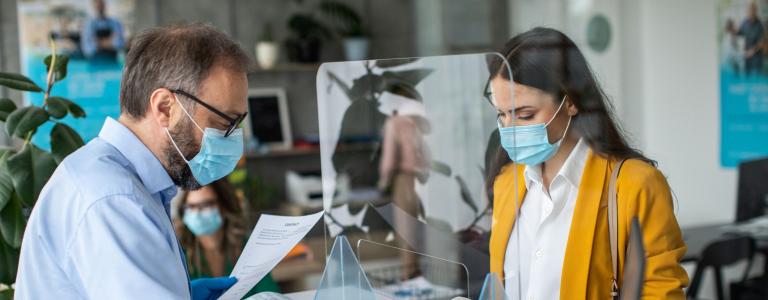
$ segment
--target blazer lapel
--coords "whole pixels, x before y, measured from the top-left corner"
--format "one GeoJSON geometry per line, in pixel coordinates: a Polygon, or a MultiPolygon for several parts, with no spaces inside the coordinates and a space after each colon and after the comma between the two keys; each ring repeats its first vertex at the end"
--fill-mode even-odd
{"type": "Polygon", "coordinates": [[[598,213],[602,200],[608,164],[607,160],[590,151],[583,173],[575,206],[567,244],[566,253],[563,265],[561,287],[561,299],[586,299],[587,284],[590,267],[592,250],[598,213]]]}
{"type": "Polygon", "coordinates": [[[524,165],[511,165],[507,168],[517,168],[513,170],[508,169],[505,178],[497,182],[503,185],[499,189],[495,189],[494,201],[498,201],[499,206],[494,208],[492,222],[492,234],[488,250],[496,252],[491,254],[491,258],[498,258],[491,261],[491,272],[495,272],[502,278],[504,278],[503,269],[507,245],[511,234],[516,217],[517,212],[521,206],[526,192],[525,180],[523,175],[524,165]],[[517,185],[517,189],[510,187],[515,181],[517,185]],[[517,205],[514,205],[515,201],[517,205]]]}

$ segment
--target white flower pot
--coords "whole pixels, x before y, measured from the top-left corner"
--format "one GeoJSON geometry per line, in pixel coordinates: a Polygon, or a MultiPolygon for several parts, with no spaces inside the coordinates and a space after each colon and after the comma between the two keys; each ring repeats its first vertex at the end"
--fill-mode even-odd
{"type": "Polygon", "coordinates": [[[344,38],[343,43],[345,52],[345,56],[346,60],[350,61],[354,61],[363,60],[368,58],[369,44],[369,39],[364,37],[351,37],[349,38],[344,38]]]}
{"type": "Polygon", "coordinates": [[[277,43],[273,42],[258,42],[255,47],[256,52],[257,62],[260,68],[265,69],[272,69],[276,65],[279,55],[279,47],[277,43]]]}

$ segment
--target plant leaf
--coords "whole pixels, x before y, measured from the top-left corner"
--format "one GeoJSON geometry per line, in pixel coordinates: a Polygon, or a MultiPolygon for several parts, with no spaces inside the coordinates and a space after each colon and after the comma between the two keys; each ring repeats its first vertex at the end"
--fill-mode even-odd
{"type": "Polygon", "coordinates": [[[57,166],[55,159],[52,155],[42,150],[33,144],[26,144],[22,150],[8,158],[7,164],[9,173],[13,180],[14,187],[18,196],[25,207],[33,207],[41,189],[50,177],[57,166]]]}
{"type": "Polygon", "coordinates": [[[32,80],[25,76],[19,74],[11,73],[0,72],[0,86],[4,86],[12,89],[25,91],[38,92],[44,91],[36,84],[32,80]]]}
{"type": "Polygon", "coordinates": [[[433,160],[431,163],[431,169],[436,172],[445,176],[450,177],[452,174],[452,170],[450,166],[445,163],[439,161],[433,160]]]}
{"type": "Polygon", "coordinates": [[[473,199],[465,182],[461,176],[456,176],[455,178],[459,185],[461,198],[464,203],[466,204],[473,210],[474,214],[477,214],[479,210],[473,199]]]}
{"type": "MultiPolygon", "coordinates": [[[[54,77],[54,81],[56,82],[61,80],[65,78],[67,74],[67,68],[69,57],[64,55],[56,55],[55,67],[53,65],[54,77]]],[[[48,55],[44,60],[46,67],[46,71],[51,70],[51,65],[52,55],[48,55]]]]}
{"type": "Polygon", "coordinates": [[[46,109],[50,116],[57,119],[60,119],[65,117],[68,111],[68,104],[61,100],[64,98],[56,97],[49,97],[47,101],[46,109]]]}
{"type": "Polygon", "coordinates": [[[47,101],[51,101],[53,99],[57,99],[53,101],[60,101],[66,105],[67,109],[72,116],[76,118],[82,118],[86,116],[86,114],[82,108],[77,104],[70,100],[62,97],[55,96],[53,97],[49,97],[47,101]]]}
{"type": "Polygon", "coordinates": [[[29,106],[14,111],[7,117],[6,124],[6,132],[10,135],[14,135],[20,138],[25,138],[28,133],[35,130],[49,119],[49,116],[47,112],[41,108],[36,106],[29,106]]]}
{"type": "MultiPolygon", "coordinates": [[[[7,290],[0,291],[0,300],[13,300],[14,298],[14,290],[12,289],[5,289],[7,290]]],[[[11,282],[4,282],[5,283],[10,286],[11,282]]],[[[15,274],[14,276],[13,275],[15,281],[15,274]]],[[[0,280],[0,282],[3,282],[3,281],[0,280]]],[[[1,253],[0,255],[1,257],[1,253]]]]}
{"type": "Polygon", "coordinates": [[[1,121],[5,122],[9,114],[14,111],[17,107],[14,102],[10,99],[6,98],[2,98],[1,100],[0,98],[0,121],[1,121]]]}
{"type": "Polygon", "coordinates": [[[0,211],[0,232],[6,244],[16,249],[20,248],[26,223],[22,211],[22,207],[20,201],[15,193],[10,202],[0,211]]]}
{"type": "Polygon", "coordinates": [[[73,129],[67,125],[62,123],[56,123],[53,128],[50,134],[51,140],[51,151],[57,163],[61,163],[64,159],[67,156],[85,144],[84,142],[78,133],[73,129]]]}
{"type": "Polygon", "coordinates": [[[5,168],[1,168],[0,171],[0,210],[2,210],[8,203],[11,199],[14,193],[13,184],[12,178],[10,176],[7,172],[5,168]]]}
{"type": "MultiPolygon", "coordinates": [[[[0,240],[0,266],[4,266],[0,270],[0,283],[2,283],[10,286],[14,282],[15,282],[18,265],[19,255],[19,250],[13,248],[4,243],[2,238],[0,240]]],[[[5,295],[0,292],[0,298],[5,295]]]]}

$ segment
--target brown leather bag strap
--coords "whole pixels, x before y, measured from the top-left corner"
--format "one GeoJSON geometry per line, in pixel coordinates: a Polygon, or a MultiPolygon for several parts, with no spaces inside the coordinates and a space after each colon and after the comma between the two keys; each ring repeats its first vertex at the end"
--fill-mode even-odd
{"type": "Polygon", "coordinates": [[[616,163],[613,169],[608,189],[608,215],[609,237],[611,252],[611,258],[613,274],[611,281],[611,295],[616,300],[619,294],[619,289],[617,281],[618,275],[618,216],[617,189],[616,185],[620,169],[625,161],[625,158],[616,163]]]}

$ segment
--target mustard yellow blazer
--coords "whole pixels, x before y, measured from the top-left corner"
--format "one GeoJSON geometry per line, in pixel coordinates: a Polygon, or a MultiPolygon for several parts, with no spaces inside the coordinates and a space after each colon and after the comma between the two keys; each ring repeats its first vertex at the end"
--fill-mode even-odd
{"type": "MultiPolygon", "coordinates": [[[[626,247],[632,217],[637,216],[641,224],[647,261],[642,299],[684,299],[683,287],[688,286],[688,275],[679,263],[686,250],[679,226],[673,213],[673,204],[669,186],[661,172],[647,163],[637,160],[628,160],[623,165],[617,180],[618,215],[619,277],[622,273],[626,247]]],[[[607,219],[607,191],[614,163],[590,151],[583,173],[568,238],[562,272],[560,299],[610,299],[610,280],[612,272],[607,219]]],[[[506,249],[514,222],[516,209],[522,204],[526,190],[523,173],[524,166],[518,165],[516,169],[510,164],[504,168],[494,182],[494,196],[492,230],[490,240],[490,270],[505,278],[503,271],[506,249]],[[517,208],[514,204],[514,190],[515,170],[517,174],[517,208]]]]}

